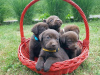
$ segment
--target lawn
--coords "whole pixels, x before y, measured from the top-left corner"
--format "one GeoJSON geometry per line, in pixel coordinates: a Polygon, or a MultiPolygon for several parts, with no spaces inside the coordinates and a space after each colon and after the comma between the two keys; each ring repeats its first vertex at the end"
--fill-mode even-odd
{"type": "MultiPolygon", "coordinates": [[[[0,26],[0,75],[38,75],[38,74],[30,70],[30,69],[23,65],[21,63],[18,59],[18,54],[17,54],[19,43],[20,45],[20,36],[19,25],[17,24],[12,24],[8,25],[4,25],[0,26]]],[[[70,74],[68,75],[100,75],[100,20],[96,21],[91,21],[89,22],[90,34],[90,42],[89,57],[79,66],[77,70],[76,70],[70,74]]],[[[78,25],[80,29],[80,40],[83,40],[85,37],[85,30],[84,23],[82,22],[75,22],[71,23],[67,23],[62,25],[62,29],[65,25],[73,24],[78,25]]],[[[33,25],[24,25],[24,29],[25,37],[27,38],[31,37],[32,33],[31,32],[31,27],[32,29],[33,25]]]]}
{"type": "Polygon", "coordinates": [[[92,12],[91,10],[91,14],[95,15],[98,14],[100,15],[100,9],[99,11],[100,7],[100,3],[99,5],[100,1],[100,0],[95,0],[97,1],[94,0],[92,12]]]}

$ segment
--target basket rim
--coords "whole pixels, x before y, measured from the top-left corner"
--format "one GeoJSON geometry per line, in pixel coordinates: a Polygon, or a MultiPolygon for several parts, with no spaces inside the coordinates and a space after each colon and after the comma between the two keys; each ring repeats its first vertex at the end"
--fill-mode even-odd
{"type": "MultiPolygon", "coordinates": [[[[82,48],[83,52],[78,56],[72,59],[66,60],[65,61],[57,62],[56,63],[52,64],[51,68],[50,68],[50,71],[57,71],[57,70],[65,69],[66,68],[72,67],[75,66],[75,65],[80,64],[89,56],[89,53],[85,56],[85,58],[83,58],[84,54],[87,52],[89,52],[88,47],[85,48],[87,50],[84,50],[82,48]],[[65,65],[71,63],[71,62],[75,61],[76,63],[73,64],[73,65],[65,65]],[[59,69],[52,69],[52,68],[55,68],[55,65],[56,65],[56,67],[59,67],[59,69]],[[59,64],[62,64],[63,66],[66,66],[66,67],[62,67],[61,66],[59,67],[59,64]],[[78,63],[77,59],[80,60],[78,63]],[[65,63],[67,63],[65,64],[65,63]],[[77,61],[77,62],[76,61],[77,61]],[[58,66],[57,66],[58,65],[58,66]]],[[[25,61],[27,60],[28,62],[34,63],[34,65],[36,65],[36,61],[33,61],[27,58],[22,53],[21,51],[22,49],[21,49],[25,45],[25,43],[20,43],[19,47],[18,47],[18,57],[20,61],[22,62],[23,65],[26,65],[26,64],[23,64],[23,60],[25,61]],[[23,59],[23,58],[25,58],[23,59]],[[22,60],[21,59],[22,59],[22,60]]],[[[30,38],[26,39],[26,43],[30,41],[30,38]]],[[[82,43],[82,41],[79,41],[80,43],[82,43]]],[[[27,64],[32,66],[31,64],[27,64]]]]}

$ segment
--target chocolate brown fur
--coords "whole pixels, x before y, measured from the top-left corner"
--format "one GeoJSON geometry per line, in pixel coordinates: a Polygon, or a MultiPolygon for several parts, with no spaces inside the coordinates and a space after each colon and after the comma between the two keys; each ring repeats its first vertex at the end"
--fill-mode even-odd
{"type": "Polygon", "coordinates": [[[67,32],[66,32],[60,36],[60,39],[61,47],[65,50],[69,57],[71,59],[81,54],[81,50],[79,46],[77,45],[78,39],[78,35],[73,31],[69,31],[67,32]]]}
{"type": "Polygon", "coordinates": [[[66,32],[71,31],[73,31],[77,33],[79,39],[79,35],[80,31],[78,26],[76,25],[68,25],[66,26],[61,30],[60,31],[61,35],[66,32]]]}
{"type": "Polygon", "coordinates": [[[70,59],[69,58],[65,51],[60,47],[59,40],[59,33],[56,31],[52,29],[49,29],[40,34],[39,38],[41,42],[42,47],[38,60],[36,64],[36,68],[39,72],[41,69],[44,69],[45,72],[49,71],[50,68],[53,63],[62,61],[66,60],[70,59]],[[43,48],[44,48],[51,51],[54,50],[56,50],[56,52],[52,52],[44,51],[43,48]],[[59,51],[58,49],[59,47],[59,51]]]}
{"type": "Polygon", "coordinates": [[[60,28],[62,24],[62,20],[58,18],[60,17],[56,16],[51,16],[49,17],[45,20],[43,21],[47,23],[50,29],[53,29],[59,32],[60,32],[60,28]]]}
{"type": "Polygon", "coordinates": [[[38,22],[40,23],[35,24],[31,31],[34,33],[31,38],[29,44],[29,52],[30,60],[34,60],[34,57],[38,57],[41,49],[41,45],[39,39],[39,35],[44,31],[47,29],[48,29],[48,25],[47,24],[43,22],[38,22]],[[36,36],[38,40],[35,39],[36,36]],[[34,36],[35,36],[35,37],[34,38],[34,36]]]}

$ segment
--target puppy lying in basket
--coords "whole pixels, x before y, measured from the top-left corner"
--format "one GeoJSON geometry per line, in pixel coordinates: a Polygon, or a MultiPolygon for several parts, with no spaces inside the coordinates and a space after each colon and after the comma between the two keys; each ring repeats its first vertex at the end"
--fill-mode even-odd
{"type": "Polygon", "coordinates": [[[58,18],[60,17],[54,15],[49,17],[45,20],[43,21],[46,22],[51,30],[52,29],[53,29],[59,32],[60,32],[60,28],[62,24],[62,20],[58,18]]]}
{"type": "Polygon", "coordinates": [[[48,29],[46,30],[39,35],[39,40],[40,38],[42,48],[40,53],[39,56],[38,60],[36,64],[36,68],[39,72],[41,69],[44,69],[45,72],[49,71],[50,68],[53,63],[62,61],[66,60],[70,59],[69,58],[65,51],[60,47],[59,40],[59,33],[56,31],[52,29],[48,29]]]}
{"type": "Polygon", "coordinates": [[[77,45],[78,41],[78,36],[76,32],[72,31],[67,31],[69,32],[66,32],[60,36],[60,39],[61,47],[65,50],[69,57],[71,59],[81,54],[81,50],[78,44],[77,45]]]}
{"type": "Polygon", "coordinates": [[[35,24],[31,31],[34,33],[31,38],[29,44],[29,52],[30,60],[34,60],[34,57],[38,57],[39,54],[41,49],[41,45],[39,39],[39,35],[44,31],[47,29],[48,29],[48,25],[47,24],[43,22],[38,22],[40,23],[35,24]]]}

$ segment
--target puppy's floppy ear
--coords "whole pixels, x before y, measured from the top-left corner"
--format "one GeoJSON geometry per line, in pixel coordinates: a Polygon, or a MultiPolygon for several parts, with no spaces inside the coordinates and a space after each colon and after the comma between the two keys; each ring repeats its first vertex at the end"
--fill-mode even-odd
{"type": "Polygon", "coordinates": [[[38,26],[36,24],[31,30],[31,32],[35,33],[33,34],[38,34],[38,26]]]}
{"type": "Polygon", "coordinates": [[[42,41],[43,40],[43,36],[44,32],[42,32],[39,36],[39,40],[42,41]]]}
{"type": "Polygon", "coordinates": [[[80,31],[77,29],[75,30],[74,30],[79,36],[80,31]]]}
{"type": "Polygon", "coordinates": [[[46,19],[44,19],[43,22],[46,22],[46,19]]]}
{"type": "Polygon", "coordinates": [[[62,28],[61,30],[60,28],[60,34],[62,35],[64,33],[62,28]]]}
{"type": "Polygon", "coordinates": [[[60,35],[60,42],[61,44],[65,44],[65,36],[64,35],[60,35]]]}

